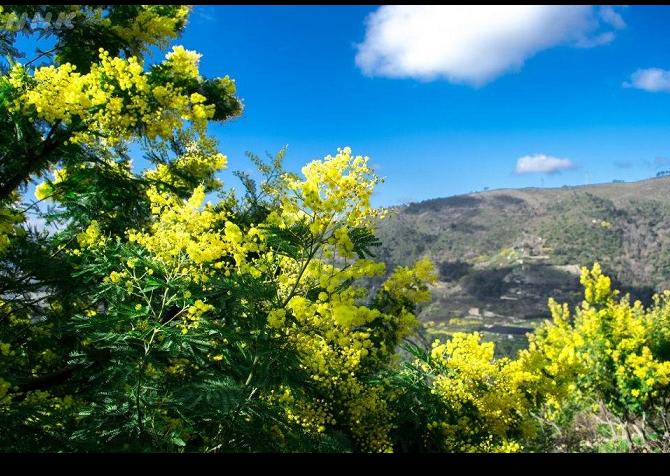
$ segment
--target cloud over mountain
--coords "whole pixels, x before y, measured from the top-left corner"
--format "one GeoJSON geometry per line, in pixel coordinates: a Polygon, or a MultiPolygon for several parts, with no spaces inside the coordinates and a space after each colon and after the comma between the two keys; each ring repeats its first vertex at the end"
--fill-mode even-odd
{"type": "Polygon", "coordinates": [[[527,155],[518,159],[516,164],[515,173],[519,175],[533,173],[556,173],[565,170],[575,168],[575,164],[571,159],[559,158],[542,154],[536,154],[534,155],[527,155]]]}

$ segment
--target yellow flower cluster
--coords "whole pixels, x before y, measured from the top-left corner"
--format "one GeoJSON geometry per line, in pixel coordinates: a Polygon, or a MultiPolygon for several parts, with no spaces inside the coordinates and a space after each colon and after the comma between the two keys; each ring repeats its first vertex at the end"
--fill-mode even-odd
{"type": "Polygon", "coordinates": [[[326,424],[335,424],[336,420],[332,416],[333,412],[332,403],[322,399],[316,399],[311,401],[294,397],[291,388],[281,385],[276,393],[273,389],[268,401],[276,401],[284,407],[288,420],[298,424],[303,427],[306,431],[317,433],[323,433],[326,429],[326,424]]]}
{"type": "Polygon", "coordinates": [[[98,248],[103,246],[108,242],[108,238],[102,235],[99,224],[97,220],[93,220],[86,229],[86,230],[78,234],[76,238],[77,238],[78,243],[81,248],[98,248]]]}
{"type": "MultiPolygon", "coordinates": [[[[209,119],[214,115],[214,106],[205,104],[206,98],[199,94],[189,94],[170,83],[152,85],[150,73],[145,73],[143,67],[135,57],[126,58],[110,57],[109,53],[101,49],[99,62],[92,65],[89,73],[79,74],[71,63],[37,68],[31,78],[20,64],[14,65],[7,80],[12,87],[23,92],[15,102],[14,108],[52,123],[61,122],[74,128],[72,142],[85,143],[101,140],[107,145],[114,145],[121,141],[130,139],[136,134],[143,132],[151,139],[171,137],[174,131],[183,129],[183,120],[191,121],[195,130],[203,132],[209,119]]],[[[198,80],[197,61],[186,64],[186,58],[192,58],[192,54],[180,47],[174,47],[173,52],[168,54],[164,64],[178,68],[174,73],[187,74],[198,80]]]]}
{"type": "Polygon", "coordinates": [[[560,306],[552,301],[550,305],[553,321],[547,323],[532,336],[528,356],[538,352],[545,361],[543,366],[548,373],[553,376],[558,388],[563,387],[562,397],[577,400],[599,398],[610,403],[613,410],[618,412],[637,411],[652,403],[658,397],[670,394],[670,363],[662,349],[670,343],[670,292],[656,297],[654,306],[648,310],[644,309],[640,302],[630,303],[628,298],[617,299],[617,291],[611,289],[610,279],[603,275],[599,265],[595,264],[591,270],[582,268],[581,281],[585,289],[585,300],[572,317],[567,306],[560,306]]]}
{"type": "Polygon", "coordinates": [[[535,390],[545,396],[546,404],[544,414],[548,419],[552,420],[558,417],[564,402],[568,399],[577,397],[575,383],[580,375],[588,371],[576,347],[584,341],[575,337],[571,327],[570,316],[567,305],[559,305],[551,298],[548,305],[552,315],[552,322],[540,326],[534,333],[528,334],[529,342],[529,348],[520,352],[519,359],[524,361],[527,368],[532,369],[546,378],[542,378],[536,383],[535,390]]]}
{"type": "Polygon", "coordinates": [[[184,22],[190,11],[191,7],[184,5],[178,5],[170,15],[161,15],[160,8],[158,5],[144,5],[138,15],[132,19],[130,23],[126,25],[117,24],[112,26],[112,31],[119,37],[130,44],[135,44],[139,43],[143,46],[138,53],[143,53],[147,51],[149,46],[156,46],[161,48],[167,46],[169,40],[177,37],[178,31],[178,24],[184,22]]]}
{"type": "Polygon", "coordinates": [[[53,193],[53,188],[50,183],[46,182],[42,182],[36,186],[34,194],[37,200],[45,200],[49,198],[53,193]]]}
{"type": "Polygon", "coordinates": [[[438,278],[436,270],[429,259],[424,258],[416,262],[414,268],[404,267],[398,267],[387,281],[383,284],[382,288],[393,295],[411,302],[415,304],[420,304],[429,302],[431,298],[430,290],[421,285],[424,283],[434,283],[438,278]]]}
{"type": "Polygon", "coordinates": [[[20,223],[24,222],[25,218],[23,214],[13,209],[14,208],[0,205],[0,255],[8,248],[11,242],[11,238],[23,233],[23,231],[19,226],[20,223]]]}
{"type": "Polygon", "coordinates": [[[613,297],[618,291],[611,291],[611,282],[610,278],[602,274],[601,266],[596,262],[590,272],[586,267],[581,269],[580,283],[584,286],[584,291],[585,301],[589,304],[597,304],[607,302],[607,300],[613,297]]]}
{"type": "Polygon", "coordinates": [[[199,62],[202,55],[194,51],[187,50],[182,46],[175,46],[171,52],[167,54],[165,63],[172,69],[175,74],[189,78],[199,78],[199,62]]]}
{"type": "Polygon", "coordinates": [[[147,170],[144,174],[146,178],[175,187],[184,187],[189,185],[185,177],[204,184],[207,190],[221,189],[222,183],[213,175],[227,167],[227,157],[216,150],[216,142],[209,137],[203,136],[197,138],[191,137],[186,138],[185,152],[168,164],[160,164],[154,169],[147,170]]]}
{"type": "Polygon", "coordinates": [[[148,250],[152,255],[170,268],[186,266],[184,274],[197,282],[206,282],[218,270],[231,268],[230,257],[240,272],[253,272],[246,260],[247,252],[263,250],[262,234],[255,227],[244,236],[237,224],[227,220],[227,213],[216,209],[209,202],[204,206],[205,190],[203,185],[196,187],[190,199],[183,201],[175,196],[160,192],[152,187],[147,192],[152,204],[151,209],[156,218],[147,231],[128,230],[129,241],[138,243],[148,250]]]}
{"type": "Polygon", "coordinates": [[[11,11],[5,11],[4,7],[0,5],[0,21],[3,25],[16,23],[18,19],[18,17],[16,13],[11,11]]]}
{"type": "Polygon", "coordinates": [[[176,197],[161,193],[151,187],[147,193],[152,203],[152,212],[157,218],[148,232],[129,230],[128,235],[131,242],[138,242],[160,259],[168,263],[172,263],[178,260],[179,256],[185,253],[197,264],[215,260],[223,256],[230,248],[229,243],[225,240],[225,236],[215,227],[216,223],[225,220],[226,214],[218,212],[209,204],[201,210],[205,195],[204,187],[198,186],[188,200],[182,201],[176,197]]]}
{"type": "MultiPolygon", "coordinates": [[[[282,221],[286,224],[293,224],[296,220],[306,217],[311,219],[310,228],[314,236],[322,236],[328,229],[329,225],[338,222],[346,223],[350,227],[369,224],[369,219],[375,216],[379,216],[381,212],[372,208],[370,204],[370,199],[375,186],[381,181],[367,165],[369,158],[361,156],[353,156],[350,147],[338,149],[338,154],[334,156],[327,156],[322,160],[315,160],[302,168],[304,181],[292,176],[287,176],[288,187],[292,194],[286,196],[282,204],[282,221]]],[[[340,248],[346,251],[346,244],[340,248]]]]}
{"type": "MultiPolygon", "coordinates": [[[[215,309],[213,305],[204,303],[203,301],[198,299],[193,305],[187,308],[187,314],[181,325],[181,330],[183,334],[186,334],[190,328],[198,328],[199,322],[203,315],[215,309]]],[[[220,360],[215,357],[214,356],[214,360],[220,360]]]]}
{"type": "Polygon", "coordinates": [[[36,186],[34,194],[37,200],[46,200],[51,198],[55,191],[54,186],[63,181],[67,178],[67,169],[63,168],[61,169],[57,169],[53,172],[54,180],[47,180],[41,183],[36,186]]]}
{"type": "Polygon", "coordinates": [[[466,452],[503,451],[518,451],[522,449],[516,435],[527,437],[531,435],[534,428],[529,412],[532,402],[527,396],[527,392],[539,380],[536,375],[524,368],[522,360],[494,359],[494,343],[482,343],[479,333],[456,333],[445,343],[434,341],[429,362],[416,360],[415,364],[426,373],[434,376],[431,383],[431,393],[439,397],[445,408],[443,416],[429,425],[429,430],[438,432],[443,439],[444,449],[448,451],[466,452]]]}

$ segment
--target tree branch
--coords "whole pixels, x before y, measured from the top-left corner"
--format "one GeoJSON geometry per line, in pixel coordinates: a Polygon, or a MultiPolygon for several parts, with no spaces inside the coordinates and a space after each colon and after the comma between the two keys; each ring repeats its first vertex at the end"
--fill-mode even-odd
{"type": "Polygon", "coordinates": [[[50,159],[50,155],[57,149],[68,134],[57,134],[57,130],[60,125],[60,121],[57,121],[52,127],[42,145],[41,150],[33,155],[27,154],[17,160],[25,162],[20,169],[5,181],[0,184],[0,201],[9,197],[21,184],[29,179],[31,175],[44,166],[50,159]]]}

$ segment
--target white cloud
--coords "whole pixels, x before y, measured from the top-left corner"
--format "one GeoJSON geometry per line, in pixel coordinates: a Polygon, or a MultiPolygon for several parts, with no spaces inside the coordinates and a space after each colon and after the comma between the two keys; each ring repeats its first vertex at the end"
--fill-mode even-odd
{"type": "Polygon", "coordinates": [[[212,7],[198,5],[192,10],[197,13],[197,17],[202,21],[207,22],[214,22],[216,19],[211,8],[212,7]]]}
{"type": "Polygon", "coordinates": [[[515,172],[517,174],[540,173],[556,173],[562,170],[566,170],[574,168],[575,166],[574,162],[569,159],[555,157],[542,154],[522,156],[517,161],[515,172]]]}
{"type": "Polygon", "coordinates": [[[617,29],[621,29],[625,28],[626,24],[620,14],[616,12],[612,6],[602,6],[599,10],[599,15],[602,20],[606,23],[617,29]]]}
{"type": "Polygon", "coordinates": [[[527,58],[542,50],[561,44],[583,47],[590,47],[611,42],[615,36],[611,29],[624,28],[625,22],[611,7],[599,7],[574,5],[550,6],[535,5],[495,6],[474,5],[470,6],[441,5],[421,6],[382,6],[368,17],[365,40],[358,47],[356,63],[364,73],[372,76],[409,77],[427,80],[445,78],[452,82],[482,85],[511,70],[518,70],[527,58]]]}
{"type": "Polygon", "coordinates": [[[670,71],[657,68],[649,68],[647,69],[639,69],[632,74],[629,82],[624,82],[624,86],[643,90],[651,92],[670,92],[670,71]]]}
{"type": "Polygon", "coordinates": [[[614,40],[615,36],[613,32],[609,31],[597,35],[593,37],[585,37],[577,41],[574,45],[579,48],[589,48],[599,46],[610,43],[614,40]]]}

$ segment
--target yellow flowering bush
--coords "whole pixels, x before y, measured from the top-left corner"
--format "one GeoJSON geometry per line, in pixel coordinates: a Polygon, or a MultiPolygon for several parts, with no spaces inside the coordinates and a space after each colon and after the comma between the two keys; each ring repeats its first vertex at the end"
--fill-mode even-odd
{"type": "MultiPolygon", "coordinates": [[[[417,328],[416,306],[429,300],[427,285],[437,277],[429,260],[421,260],[414,268],[397,268],[372,296],[363,281],[384,276],[385,266],[371,259],[370,248],[376,246],[370,223],[379,215],[369,204],[371,190],[378,180],[365,165],[368,159],[353,156],[348,148],[306,167],[303,180],[286,173],[269,188],[268,205],[254,212],[259,203],[225,200],[215,205],[205,201],[206,185],[196,186],[186,198],[181,192],[190,183],[183,180],[185,170],[206,179],[226,165],[224,155],[206,156],[199,147],[214,148],[214,142],[192,142],[191,136],[183,135],[186,146],[174,162],[146,171],[147,220],[118,234],[93,219],[65,245],[64,255],[76,260],[78,272],[92,287],[87,306],[78,309],[73,329],[87,337],[81,339],[82,355],[90,359],[102,350],[128,363],[127,373],[121,374],[123,366],[107,367],[107,379],[123,378],[132,384],[119,385],[114,392],[128,407],[127,431],[140,435],[146,432],[149,418],[155,431],[179,432],[174,438],[186,445],[208,433],[207,425],[197,428],[177,418],[182,399],[160,404],[161,387],[176,398],[187,385],[209,385],[213,375],[237,375],[238,395],[247,405],[261,405],[276,412],[289,428],[296,425],[303,437],[315,441],[329,441],[337,432],[349,435],[352,449],[367,451],[392,451],[395,413],[390,409],[388,387],[375,377],[380,368],[396,365],[395,348],[417,328]],[[306,183],[328,176],[315,199],[306,183]],[[293,379],[293,386],[286,387],[286,378],[293,379]],[[268,367],[275,370],[268,381],[268,367]],[[183,371],[189,361],[190,375],[183,371]]],[[[225,406],[213,424],[230,428],[234,421],[239,432],[258,422],[237,412],[233,416],[225,406]]],[[[66,185],[78,171],[69,168],[50,184],[57,188],[66,185]]],[[[286,438],[297,431],[272,427],[286,438]]],[[[198,412],[212,411],[199,406],[198,412]]]]}
{"type": "MultiPolygon", "coordinates": [[[[670,356],[669,324],[670,308],[670,291],[656,296],[653,307],[646,309],[638,302],[631,304],[627,297],[619,298],[618,291],[612,290],[610,280],[596,263],[592,269],[582,268],[581,282],[584,287],[584,301],[572,314],[566,305],[560,305],[550,298],[549,307],[552,318],[529,334],[529,347],[518,352],[515,358],[494,358],[494,343],[482,342],[478,334],[455,333],[447,342],[435,341],[429,352],[415,346],[406,347],[415,360],[406,364],[404,370],[390,379],[398,390],[395,406],[398,414],[412,411],[417,422],[413,423],[421,437],[421,444],[398,435],[399,444],[409,450],[495,452],[546,449],[552,440],[546,440],[546,432],[571,425],[576,413],[600,411],[600,405],[623,419],[623,423],[647,426],[647,437],[654,441],[668,431],[667,422],[670,356]]],[[[400,418],[402,427],[412,427],[412,423],[400,418]]]]}
{"type": "Polygon", "coordinates": [[[522,359],[494,358],[494,343],[482,342],[479,334],[455,333],[448,342],[434,341],[428,354],[414,349],[415,360],[407,366],[405,378],[412,378],[411,385],[423,391],[423,401],[426,408],[422,413],[425,420],[420,436],[424,450],[459,452],[513,452],[522,451],[524,442],[535,436],[537,426],[531,413],[538,407],[534,395],[534,388],[540,378],[538,374],[527,368],[522,359]]]}
{"type": "Polygon", "coordinates": [[[668,291],[656,296],[652,307],[646,310],[638,300],[631,304],[627,296],[620,298],[617,291],[611,289],[611,282],[596,262],[591,270],[583,267],[581,277],[585,299],[572,316],[567,307],[549,301],[553,320],[544,324],[532,335],[528,354],[541,360],[544,372],[552,377],[558,401],[584,408],[603,401],[608,410],[630,422],[642,417],[654,432],[661,435],[668,430],[664,415],[668,410],[670,355],[669,322],[670,304],[668,291]]]}

